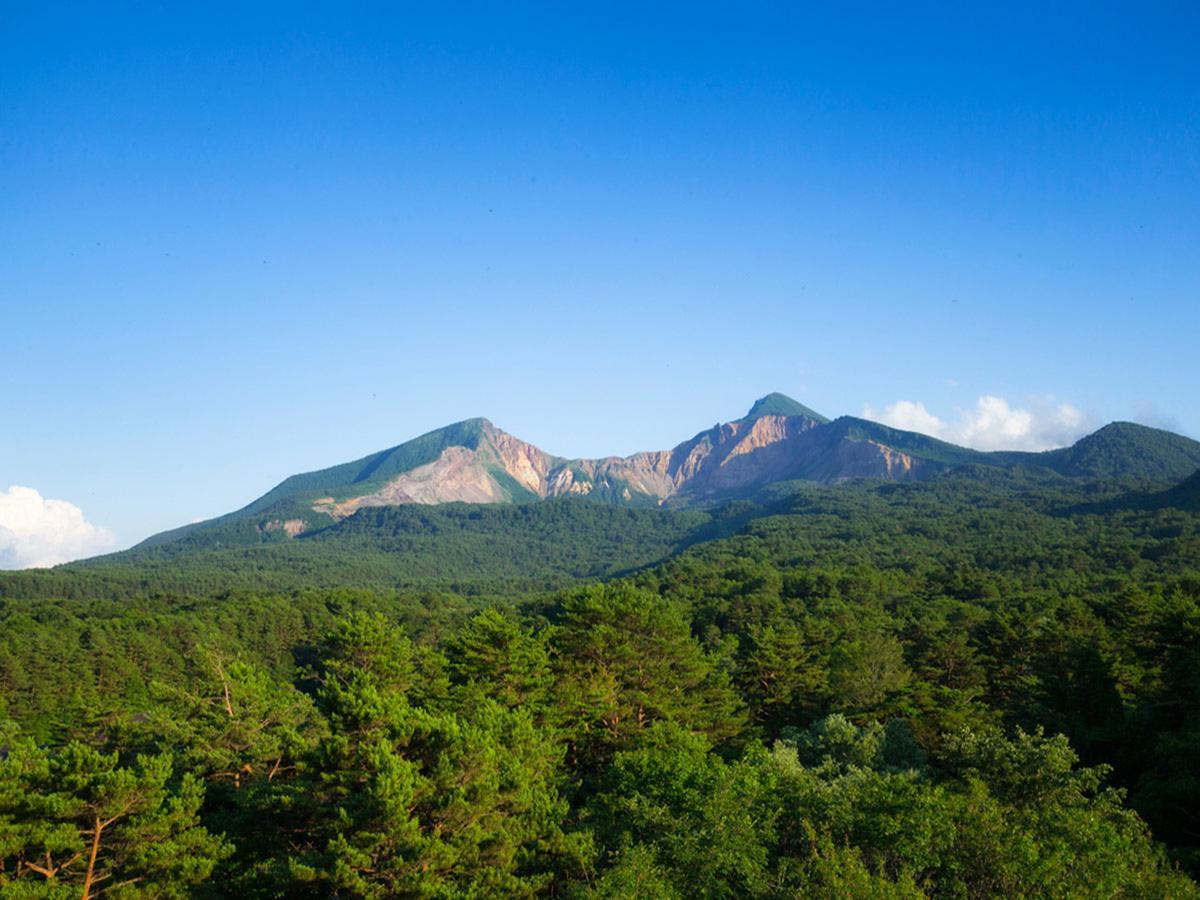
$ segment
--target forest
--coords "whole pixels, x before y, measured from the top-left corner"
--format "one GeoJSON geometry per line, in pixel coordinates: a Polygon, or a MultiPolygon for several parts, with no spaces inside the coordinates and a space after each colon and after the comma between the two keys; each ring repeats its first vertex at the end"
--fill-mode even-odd
{"type": "Polygon", "coordinates": [[[704,511],[620,510],[574,499],[521,506],[364,510],[332,531],[302,540],[167,550],[0,576],[0,897],[1200,897],[1200,515],[1193,492],[1131,479],[1076,479],[1016,468],[960,471],[921,484],[777,485],[757,496],[704,511]]]}

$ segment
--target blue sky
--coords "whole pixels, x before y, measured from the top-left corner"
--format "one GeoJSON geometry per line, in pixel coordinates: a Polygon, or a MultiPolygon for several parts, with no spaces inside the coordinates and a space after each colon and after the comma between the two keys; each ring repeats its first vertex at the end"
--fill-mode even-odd
{"type": "Polygon", "coordinates": [[[1052,443],[1110,419],[1134,419],[1199,436],[1200,226],[1200,14],[1194,4],[877,6],[705,4],[278,5],[8,4],[0,8],[0,326],[4,380],[0,481],[71,502],[122,547],[157,530],[239,507],[289,474],[361,456],[462,417],[481,415],[556,454],[595,455],[669,446],[779,389],[830,415],[868,413],[981,445],[1052,443]]]}

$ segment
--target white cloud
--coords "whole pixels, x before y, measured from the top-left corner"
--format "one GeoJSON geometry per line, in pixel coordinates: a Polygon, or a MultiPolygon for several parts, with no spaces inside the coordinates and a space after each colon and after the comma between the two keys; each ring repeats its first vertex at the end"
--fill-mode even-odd
{"type": "Polygon", "coordinates": [[[981,450],[1024,450],[1039,451],[1071,444],[1090,429],[1090,421],[1080,410],[1066,403],[1055,404],[1045,401],[1033,401],[1028,409],[1015,408],[1004,398],[991,395],[980,396],[974,409],[959,410],[957,422],[946,422],[928,410],[923,403],[904,400],[891,404],[880,412],[867,405],[863,413],[864,417],[901,429],[919,432],[957,444],[981,450]]]}
{"type": "Polygon", "coordinates": [[[115,536],[107,530],[88,523],[79,507],[64,500],[43,498],[36,489],[13,485],[5,492],[0,492],[0,569],[47,567],[104,552],[115,545],[115,536]]]}
{"type": "Polygon", "coordinates": [[[864,408],[863,417],[900,429],[919,432],[936,437],[942,437],[946,429],[945,423],[927,410],[923,403],[904,400],[889,405],[881,414],[868,405],[864,408]]]}

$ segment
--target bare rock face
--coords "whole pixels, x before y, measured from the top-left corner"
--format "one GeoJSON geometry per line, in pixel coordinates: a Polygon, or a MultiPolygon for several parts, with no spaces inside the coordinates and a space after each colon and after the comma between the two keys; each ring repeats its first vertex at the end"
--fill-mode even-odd
{"type": "Polygon", "coordinates": [[[449,447],[433,462],[420,466],[393,479],[377,491],[358,497],[338,502],[330,500],[317,501],[313,506],[314,511],[326,513],[336,518],[343,518],[364,507],[387,506],[410,504],[434,504],[451,502],[484,503],[502,502],[505,498],[502,488],[486,468],[478,464],[479,451],[461,447],[449,447]]]}
{"type": "Polygon", "coordinates": [[[800,478],[828,483],[857,478],[911,480],[925,474],[926,462],[871,440],[855,440],[808,415],[763,414],[716,426],[669,450],[641,452],[627,457],[570,460],[552,456],[483,420],[477,446],[447,446],[435,460],[402,473],[368,493],[347,499],[322,498],[311,505],[314,510],[341,519],[364,507],[455,502],[494,503],[525,499],[589,495],[623,503],[686,505],[733,496],[776,481],[800,478]]]}
{"type": "Polygon", "coordinates": [[[820,424],[806,417],[792,417],[765,415],[752,420],[731,423],[714,430],[712,439],[691,449],[688,453],[683,471],[688,474],[677,482],[677,491],[687,493],[717,493],[737,490],[790,477],[807,433],[820,424]]]}
{"type": "Polygon", "coordinates": [[[484,427],[485,437],[501,468],[525,489],[542,497],[546,497],[548,479],[554,462],[553,458],[536,447],[518,439],[488,423],[484,427]]]}
{"type": "MultiPolygon", "coordinates": [[[[590,459],[568,459],[549,454],[479,418],[463,420],[350,462],[291,476],[251,503],[214,521],[251,519],[260,539],[306,537],[364,508],[412,504],[529,502],[544,498],[579,497],[620,505],[686,508],[751,497],[770,484],[789,480],[831,484],[857,479],[917,481],[960,466],[1036,466],[1064,477],[1113,477],[1125,472],[1149,479],[1168,477],[1185,481],[1162,495],[1148,495],[1137,502],[1192,509],[1200,505],[1200,442],[1129,423],[1113,423],[1068,448],[1035,453],[1005,451],[985,453],[852,416],[831,420],[781,394],[770,394],[756,401],[746,416],[700,433],[670,449],[590,459]]],[[[160,546],[212,523],[195,523],[147,539],[143,546],[160,546]]]]}
{"type": "Polygon", "coordinates": [[[293,538],[304,532],[307,528],[307,524],[305,520],[301,519],[291,519],[285,520],[274,519],[261,526],[260,530],[268,533],[281,530],[285,532],[289,538],[293,538]]]}

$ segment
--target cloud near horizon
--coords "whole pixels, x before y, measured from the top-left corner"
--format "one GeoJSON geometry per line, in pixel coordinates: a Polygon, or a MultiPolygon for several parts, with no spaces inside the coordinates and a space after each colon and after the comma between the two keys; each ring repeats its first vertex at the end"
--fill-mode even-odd
{"type": "Polygon", "coordinates": [[[112,532],[87,522],[81,509],[68,501],[44,498],[33,488],[13,485],[5,492],[0,492],[0,569],[15,569],[48,567],[105,552],[115,546],[116,540],[112,532]]]}
{"type": "Polygon", "coordinates": [[[959,410],[957,422],[947,422],[928,410],[923,403],[902,399],[879,411],[868,405],[863,410],[864,417],[896,428],[923,433],[953,443],[984,451],[997,450],[1041,451],[1069,445],[1090,430],[1091,422],[1083,412],[1069,404],[1034,403],[1030,409],[1015,408],[1004,398],[992,395],[979,396],[974,409],[959,410]]]}

